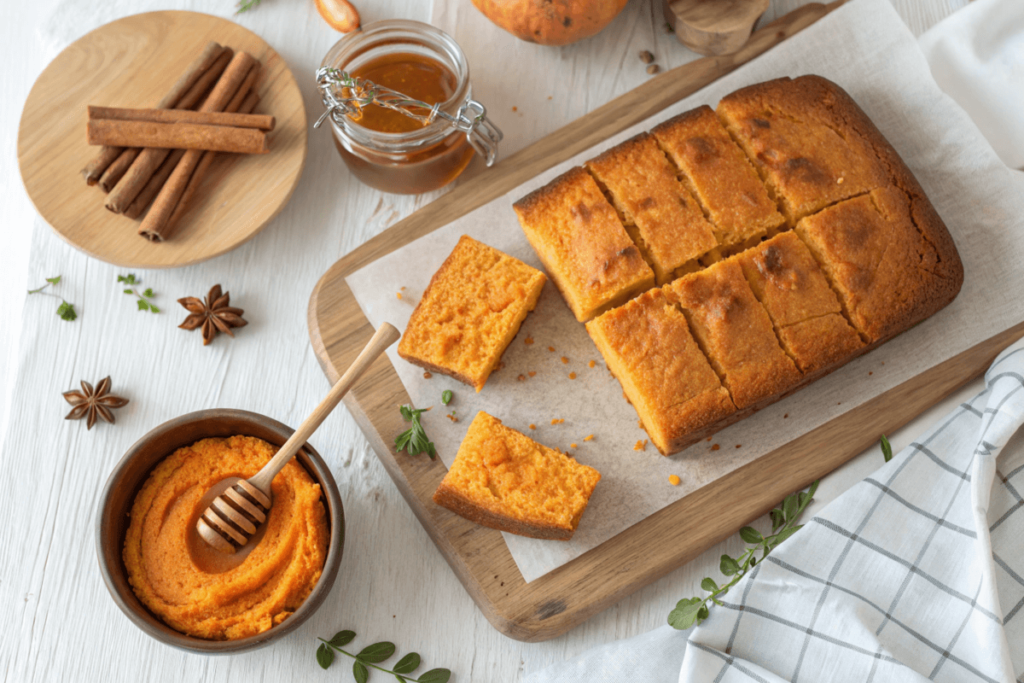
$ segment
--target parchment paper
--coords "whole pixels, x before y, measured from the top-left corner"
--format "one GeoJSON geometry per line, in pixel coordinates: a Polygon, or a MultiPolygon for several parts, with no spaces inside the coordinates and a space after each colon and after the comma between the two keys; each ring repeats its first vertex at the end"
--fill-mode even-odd
{"type": "Polygon", "coordinates": [[[596,546],[672,502],[1017,323],[1024,320],[1024,200],[1005,167],[966,114],[937,88],[914,38],[887,0],[855,0],[737,71],[639,125],[554,168],[504,196],[349,276],[347,281],[366,316],[375,327],[385,320],[403,329],[427,282],[464,233],[540,268],[511,207],[513,201],[601,151],[676,114],[703,104],[715,106],[720,98],[741,87],[773,78],[815,73],[837,82],[860,104],[914,172],[953,235],[966,269],[964,288],[951,305],[922,324],[807,388],[668,459],[651,446],[635,452],[636,442],[647,438],[618,384],[608,373],[599,353],[550,283],[504,356],[504,368],[492,375],[481,394],[445,376],[424,379],[423,370],[399,359],[394,346],[388,353],[416,407],[435,406],[422,420],[442,459],[449,467],[475,413],[482,409],[549,446],[572,451],[577,459],[603,474],[572,542],[541,541],[504,534],[511,552],[526,581],[534,580],[596,546]],[[446,409],[439,400],[443,389],[452,389],[456,398],[446,409]],[[453,424],[444,415],[453,408],[460,422],[453,424]],[[671,473],[683,479],[679,487],[668,484],[671,473]],[[552,418],[565,419],[564,424],[550,425],[552,418]]]}

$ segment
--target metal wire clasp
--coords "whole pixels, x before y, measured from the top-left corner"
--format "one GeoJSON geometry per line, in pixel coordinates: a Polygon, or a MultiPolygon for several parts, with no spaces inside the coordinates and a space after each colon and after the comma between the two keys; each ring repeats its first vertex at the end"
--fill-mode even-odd
{"type": "Polygon", "coordinates": [[[348,72],[328,67],[322,67],[316,72],[317,84],[326,110],[313,125],[318,129],[328,117],[342,126],[344,117],[357,121],[362,117],[362,107],[373,104],[387,108],[428,124],[439,118],[449,123],[452,128],[464,132],[470,145],[484,158],[488,167],[492,166],[497,157],[498,144],[503,138],[502,132],[486,118],[486,108],[480,103],[472,99],[466,99],[454,116],[440,109],[440,104],[431,105],[408,97],[400,93],[367,80],[351,76],[348,72]]]}

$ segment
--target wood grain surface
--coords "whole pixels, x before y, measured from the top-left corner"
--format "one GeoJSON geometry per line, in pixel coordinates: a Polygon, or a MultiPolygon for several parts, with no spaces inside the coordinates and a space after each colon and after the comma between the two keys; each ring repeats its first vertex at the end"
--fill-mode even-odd
{"type": "Polygon", "coordinates": [[[289,201],[301,175],[307,152],[306,114],[300,91],[284,60],[259,36],[231,21],[195,12],[167,11],[138,14],[110,23],[82,37],[57,56],[38,78],[25,103],[18,134],[18,157],[25,188],[40,214],[64,240],[91,256],[116,265],[153,268],[179,267],[218,256],[253,238],[289,201]],[[86,186],[79,172],[99,149],[86,144],[86,109],[89,104],[139,108],[153,105],[210,40],[250,54],[264,66],[256,89],[261,98],[257,111],[277,117],[277,130],[268,134],[270,153],[257,156],[219,154],[185,215],[165,243],[151,243],[137,234],[138,222],[104,209],[105,196],[99,188],[86,186]]]}
{"type": "MultiPolygon", "coordinates": [[[[689,495],[555,571],[526,584],[499,533],[471,523],[433,504],[430,498],[446,471],[443,463],[394,453],[390,442],[404,427],[395,406],[410,401],[388,358],[381,358],[345,400],[404,497],[488,619],[500,632],[519,640],[536,641],[555,637],[691,559],[768,510],[795,487],[808,485],[858,453],[880,434],[896,428],[982,370],[1011,337],[1001,337],[885,394],[869,406],[859,408],[689,495]],[[708,520],[698,514],[710,501],[749,487],[752,493],[708,520]],[[842,444],[821,455],[822,443],[842,444]]],[[[501,162],[492,172],[479,175],[373,239],[338,262],[321,278],[310,299],[309,322],[313,347],[327,375],[334,380],[373,331],[343,279],[348,274],[520,185],[525,181],[694,92],[809,25],[843,3],[804,6],[758,30],[742,50],[730,56],[697,60],[649,81],[501,162]]]]}

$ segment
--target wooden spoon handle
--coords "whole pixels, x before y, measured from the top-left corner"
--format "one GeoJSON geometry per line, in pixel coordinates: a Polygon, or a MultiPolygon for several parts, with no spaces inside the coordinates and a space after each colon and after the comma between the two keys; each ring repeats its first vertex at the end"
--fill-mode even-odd
{"type": "Polygon", "coordinates": [[[352,364],[345,372],[319,405],[300,425],[270,461],[255,475],[247,481],[269,495],[271,481],[285,465],[300,449],[325,419],[334,409],[354,383],[358,380],[380,354],[400,337],[398,330],[393,326],[385,322],[379,328],[352,364]]]}

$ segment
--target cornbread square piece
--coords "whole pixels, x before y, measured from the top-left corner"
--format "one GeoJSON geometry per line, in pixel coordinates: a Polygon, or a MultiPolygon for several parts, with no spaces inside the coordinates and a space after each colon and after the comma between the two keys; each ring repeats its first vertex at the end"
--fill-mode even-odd
{"type": "Polygon", "coordinates": [[[653,135],[681,172],[683,179],[699,200],[714,226],[716,236],[723,247],[737,245],[752,246],[753,241],[776,232],[786,223],[748,159],[732,139],[710,107],[703,106],[669,119],[652,130],[653,135]]]}
{"type": "Polygon", "coordinates": [[[524,232],[550,276],[577,319],[584,322],[653,286],[654,274],[627,233],[614,209],[589,173],[578,166],[516,202],[514,207],[524,232]]]}
{"type": "Polygon", "coordinates": [[[736,257],[755,295],[769,314],[784,348],[802,372],[809,373],[838,364],[854,355],[863,345],[862,339],[842,314],[840,303],[806,245],[792,232],[784,232],[736,257]]]}
{"type": "Polygon", "coordinates": [[[890,174],[875,148],[886,148],[884,156],[895,155],[888,143],[860,108],[844,90],[834,83],[818,76],[805,76],[795,79],[783,78],[743,88],[722,99],[717,108],[718,115],[755,165],[782,208],[791,227],[800,219],[836,202],[888,184],[890,174]]]}
{"type": "Polygon", "coordinates": [[[758,301],[745,278],[741,266],[733,259],[726,259],[698,272],[683,277],[664,288],[669,298],[681,306],[696,339],[729,392],[737,408],[742,409],[783,393],[798,383],[801,373],[780,346],[767,313],[758,301]]]}
{"type": "Polygon", "coordinates": [[[653,269],[658,284],[662,284],[697,268],[696,260],[718,245],[714,233],[695,199],[677,178],[675,170],[652,136],[644,133],[608,150],[585,165],[607,191],[629,234],[653,269]]]}
{"type": "Polygon", "coordinates": [[[890,338],[933,314],[954,299],[963,281],[962,265],[947,231],[927,200],[895,187],[887,187],[837,204],[802,220],[795,230],[805,242],[839,296],[845,314],[860,333],[871,343],[890,338]]]}
{"type": "Polygon", "coordinates": [[[595,469],[581,464],[565,454],[537,443],[521,433],[503,425],[499,419],[481,411],[477,413],[460,447],[455,460],[433,496],[436,503],[477,524],[519,535],[542,539],[569,540],[575,531],[591,495],[601,476],[595,469]]]}
{"type": "Polygon", "coordinates": [[[455,248],[432,278],[410,319],[398,348],[399,356],[430,371],[446,374],[480,391],[529,312],[534,309],[546,279],[542,272],[489,246],[463,235],[455,248]]]}
{"type": "Polygon", "coordinates": [[[680,310],[669,301],[661,290],[651,290],[620,307],[611,310],[586,324],[587,331],[600,351],[610,371],[620,382],[626,396],[635,408],[653,443],[663,455],[670,455],[702,437],[701,431],[736,411],[731,398],[691,335],[686,319],[680,310]]]}

